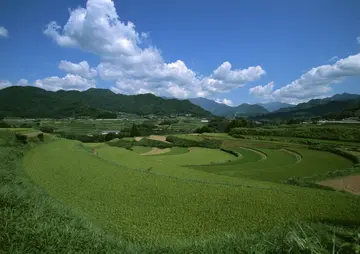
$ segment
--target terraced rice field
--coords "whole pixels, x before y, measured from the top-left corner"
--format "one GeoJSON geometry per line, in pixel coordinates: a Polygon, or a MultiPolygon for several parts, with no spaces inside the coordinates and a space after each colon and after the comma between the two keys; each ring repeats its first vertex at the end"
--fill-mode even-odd
{"type": "Polygon", "coordinates": [[[89,145],[96,148],[97,154],[93,154],[80,142],[65,140],[58,140],[34,148],[25,156],[24,163],[27,172],[34,182],[46,189],[49,194],[82,213],[96,224],[130,238],[151,240],[160,239],[168,242],[204,238],[226,234],[235,234],[241,231],[249,232],[270,229],[274,226],[285,221],[296,221],[319,220],[334,221],[339,220],[359,222],[360,200],[350,194],[293,186],[277,183],[291,176],[305,176],[334,169],[343,168],[353,165],[349,160],[336,155],[295,146],[289,148],[292,152],[286,151],[284,147],[270,146],[245,146],[241,141],[229,143],[227,147],[242,155],[238,157],[217,149],[197,148],[171,148],[168,153],[144,156],[140,154],[152,148],[133,147],[133,151],[117,147],[89,145]],[[301,162],[297,155],[301,154],[301,162]]]}
{"type": "MultiPolygon", "coordinates": [[[[261,160],[261,159],[250,161],[240,159],[226,165],[207,165],[192,167],[195,169],[207,172],[236,177],[245,177],[259,180],[280,182],[291,177],[299,177],[310,176],[316,174],[325,173],[332,170],[342,169],[347,168],[352,166],[352,162],[349,160],[338,155],[327,152],[309,150],[304,148],[291,148],[291,151],[287,151],[283,149],[256,148],[260,151],[266,154],[266,159],[261,160]],[[301,154],[301,160],[298,159],[301,154]]],[[[236,150],[242,154],[244,154],[243,158],[252,158],[259,156],[255,150],[248,149],[246,153],[240,148],[236,150]]]]}
{"type": "Polygon", "coordinates": [[[147,153],[147,152],[151,151],[152,148],[150,147],[134,146],[133,148],[132,146],[132,151],[133,151],[139,154],[147,153]]]}

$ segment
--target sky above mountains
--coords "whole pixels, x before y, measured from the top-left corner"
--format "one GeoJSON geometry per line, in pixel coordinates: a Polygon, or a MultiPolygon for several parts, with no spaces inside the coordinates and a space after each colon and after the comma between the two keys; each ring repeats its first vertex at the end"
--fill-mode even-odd
{"type": "Polygon", "coordinates": [[[274,101],[297,103],[314,98],[320,98],[343,92],[360,93],[360,1],[321,0],[287,1],[283,0],[267,1],[194,1],[190,0],[176,1],[159,0],[155,1],[135,0],[65,0],[59,1],[37,0],[31,1],[1,0],[0,5],[0,88],[15,85],[30,85],[50,90],[69,89],[84,90],[91,88],[108,88],[117,93],[131,94],[152,93],[161,96],[181,98],[206,97],[228,105],[274,101]]]}

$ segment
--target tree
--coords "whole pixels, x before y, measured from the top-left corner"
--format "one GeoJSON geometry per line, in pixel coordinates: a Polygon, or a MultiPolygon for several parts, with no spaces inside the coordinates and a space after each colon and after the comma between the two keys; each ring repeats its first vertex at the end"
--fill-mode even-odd
{"type": "Polygon", "coordinates": [[[118,135],[117,134],[113,132],[110,132],[106,134],[104,138],[106,140],[104,141],[109,141],[114,139],[118,137],[118,135]]]}
{"type": "Polygon", "coordinates": [[[44,142],[44,134],[43,133],[39,133],[37,136],[40,141],[44,142]]]}
{"type": "Polygon", "coordinates": [[[141,135],[136,125],[137,124],[133,124],[130,131],[130,136],[132,137],[139,136],[141,135]]]}
{"type": "Polygon", "coordinates": [[[45,133],[53,133],[54,132],[54,128],[50,126],[42,126],[40,127],[40,131],[41,131],[45,133]]]}
{"type": "Polygon", "coordinates": [[[11,126],[5,122],[4,121],[0,121],[0,128],[10,128],[11,126]]]}

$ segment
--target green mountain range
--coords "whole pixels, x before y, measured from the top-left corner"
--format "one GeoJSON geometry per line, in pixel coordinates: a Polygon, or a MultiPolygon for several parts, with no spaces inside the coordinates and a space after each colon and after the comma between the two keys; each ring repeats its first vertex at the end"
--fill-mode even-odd
{"type": "Polygon", "coordinates": [[[301,103],[295,106],[296,107],[283,108],[273,112],[255,117],[258,119],[279,119],[302,118],[324,117],[331,118],[343,118],[356,116],[357,117],[360,112],[360,95],[344,93],[342,94],[337,94],[331,97],[326,98],[322,99],[314,99],[309,101],[305,103],[301,103]]]}
{"type": "Polygon", "coordinates": [[[83,92],[77,91],[67,91],[61,90],[53,92],[34,87],[29,87],[13,86],[0,90],[0,116],[17,117],[28,117],[32,118],[43,117],[53,118],[87,116],[103,118],[101,117],[111,114],[116,116],[115,112],[123,112],[144,115],[153,114],[160,115],[183,114],[191,114],[195,116],[209,116],[212,114],[187,100],[165,99],[156,96],[152,94],[130,95],[116,94],[107,89],[89,89],[83,92]]]}
{"type": "Polygon", "coordinates": [[[257,104],[263,107],[270,112],[273,112],[283,108],[289,108],[294,107],[297,105],[287,104],[289,103],[275,102],[271,102],[267,103],[259,103],[257,104]]]}

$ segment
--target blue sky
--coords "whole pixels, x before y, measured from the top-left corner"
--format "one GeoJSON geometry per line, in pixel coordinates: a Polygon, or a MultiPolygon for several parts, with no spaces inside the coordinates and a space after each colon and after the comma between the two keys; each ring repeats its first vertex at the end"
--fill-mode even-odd
{"type": "Polygon", "coordinates": [[[360,1],[309,0],[301,1],[237,1],[233,0],[217,1],[184,1],[106,0],[67,0],[57,1],[39,0],[27,1],[1,0],[0,5],[0,62],[0,88],[12,85],[34,85],[48,90],[69,89],[85,90],[91,87],[108,88],[116,92],[130,94],[151,92],[163,96],[186,98],[201,96],[236,105],[243,102],[281,101],[295,103],[343,92],[360,93],[360,43],[356,40],[360,35],[360,1]]]}

